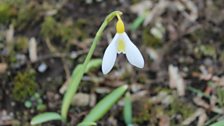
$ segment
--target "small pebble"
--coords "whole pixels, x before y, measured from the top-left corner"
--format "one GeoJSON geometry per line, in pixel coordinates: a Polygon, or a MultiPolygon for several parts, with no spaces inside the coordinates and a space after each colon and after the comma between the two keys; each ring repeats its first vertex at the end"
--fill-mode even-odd
{"type": "Polygon", "coordinates": [[[86,0],[86,4],[92,4],[93,2],[93,0],[86,0]]]}
{"type": "Polygon", "coordinates": [[[77,52],[73,51],[70,53],[70,57],[73,59],[77,58],[78,55],[77,52]]]}
{"type": "Polygon", "coordinates": [[[48,66],[44,63],[41,63],[38,68],[38,70],[40,73],[44,73],[46,71],[47,67],[48,66]]]}
{"type": "Polygon", "coordinates": [[[103,94],[111,92],[110,91],[110,89],[108,88],[102,87],[98,87],[97,89],[96,87],[96,91],[95,89],[96,93],[103,94]]]}
{"type": "Polygon", "coordinates": [[[90,97],[89,104],[91,107],[95,106],[96,102],[96,95],[94,94],[90,94],[90,97]]]}
{"type": "Polygon", "coordinates": [[[0,74],[1,74],[5,73],[8,67],[9,66],[5,63],[0,63],[0,74]]]}
{"type": "Polygon", "coordinates": [[[89,105],[90,95],[85,93],[77,93],[73,98],[72,105],[79,106],[85,106],[89,105]]]}

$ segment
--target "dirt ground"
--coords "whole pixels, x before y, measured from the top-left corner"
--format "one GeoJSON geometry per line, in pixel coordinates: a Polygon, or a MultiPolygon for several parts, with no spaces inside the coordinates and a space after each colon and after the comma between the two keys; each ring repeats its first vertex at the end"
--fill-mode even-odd
{"type": "MultiPolygon", "coordinates": [[[[103,75],[100,64],[96,65],[91,71],[84,75],[77,93],[72,102],[68,117],[69,117],[68,124],[63,124],[58,121],[54,121],[42,124],[45,126],[54,126],[69,125],[74,126],[81,121],[93,106],[108,93],[117,87],[128,83],[133,105],[133,126],[208,126],[217,121],[224,119],[224,7],[223,0],[126,0],[51,0],[0,0],[0,126],[29,126],[31,118],[35,115],[42,112],[49,111],[60,112],[63,95],[66,89],[68,81],[76,65],[83,62],[98,29],[106,16],[113,11],[118,10],[123,12],[122,18],[125,24],[127,33],[132,41],[140,50],[143,55],[145,61],[145,65],[143,69],[139,69],[129,64],[124,55],[119,55],[115,65],[111,72],[107,75],[103,75]]],[[[125,126],[124,120],[122,114],[123,102],[122,98],[101,120],[97,122],[97,126],[125,126]]],[[[116,33],[115,27],[116,19],[108,25],[103,34],[101,40],[94,53],[94,58],[102,58],[104,51],[113,37],[116,33]]]]}

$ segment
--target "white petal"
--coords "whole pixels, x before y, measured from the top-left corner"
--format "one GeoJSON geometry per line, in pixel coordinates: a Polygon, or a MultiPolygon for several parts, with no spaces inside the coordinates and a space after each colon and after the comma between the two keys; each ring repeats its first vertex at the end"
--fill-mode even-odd
{"type": "Polygon", "coordinates": [[[144,66],[144,60],[142,55],[138,48],[133,44],[126,33],[123,33],[122,35],[125,42],[125,48],[126,56],[128,60],[130,63],[131,64],[139,68],[143,68],[144,66]]]}
{"type": "Polygon", "coordinates": [[[111,42],[105,51],[102,62],[102,70],[103,74],[106,74],[110,72],[114,65],[116,60],[117,54],[116,42],[119,36],[120,35],[116,34],[111,42]]]}

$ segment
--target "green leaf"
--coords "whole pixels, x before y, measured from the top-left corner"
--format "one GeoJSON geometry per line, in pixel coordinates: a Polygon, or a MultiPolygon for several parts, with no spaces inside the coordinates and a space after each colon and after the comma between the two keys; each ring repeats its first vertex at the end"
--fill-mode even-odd
{"type": "Polygon", "coordinates": [[[123,112],[124,120],[127,126],[133,125],[132,124],[132,104],[131,99],[129,91],[128,93],[126,93],[125,99],[124,108],[123,112]]]}
{"type": "Polygon", "coordinates": [[[67,90],[65,94],[63,99],[61,111],[61,115],[64,121],[66,120],[68,111],[69,108],[73,97],[79,86],[79,84],[83,76],[85,68],[84,70],[84,68],[82,64],[81,64],[77,66],[73,72],[71,80],[67,90]]]}
{"type": "Polygon", "coordinates": [[[120,98],[125,92],[126,91],[128,87],[127,85],[122,85],[124,86],[121,86],[114,90],[99,102],[89,113],[84,119],[83,122],[95,122],[105,115],[109,110],[120,98]]]}
{"type": "Polygon", "coordinates": [[[34,125],[43,123],[48,121],[57,120],[61,120],[61,116],[57,113],[51,112],[46,112],[41,114],[34,116],[36,117],[33,117],[31,121],[31,125],[34,125]]]}
{"type": "Polygon", "coordinates": [[[92,69],[97,68],[101,65],[102,61],[102,59],[94,59],[90,60],[90,61],[87,65],[86,69],[85,70],[86,73],[90,71],[92,69]]]}
{"type": "Polygon", "coordinates": [[[130,28],[133,32],[134,31],[142,24],[145,19],[145,16],[141,15],[142,16],[138,16],[131,25],[130,28]]]}
{"type": "Polygon", "coordinates": [[[83,122],[79,124],[77,125],[79,126],[94,126],[98,125],[94,122],[83,122]]]}
{"type": "Polygon", "coordinates": [[[215,123],[211,124],[211,126],[224,126],[224,120],[220,120],[222,121],[219,121],[215,123]]]}
{"type": "Polygon", "coordinates": [[[223,126],[224,124],[224,120],[223,120],[216,122],[210,125],[213,126],[223,126]]]}

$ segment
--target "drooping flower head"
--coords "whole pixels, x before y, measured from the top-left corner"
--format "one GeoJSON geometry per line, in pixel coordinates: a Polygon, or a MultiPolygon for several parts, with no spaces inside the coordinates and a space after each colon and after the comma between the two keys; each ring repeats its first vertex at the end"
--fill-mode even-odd
{"type": "Polygon", "coordinates": [[[119,15],[117,15],[118,20],[116,24],[116,32],[117,32],[109,45],[106,49],[103,57],[102,64],[102,70],[103,74],[106,74],[110,72],[114,65],[117,57],[117,54],[124,53],[122,54],[126,54],[127,60],[128,58],[129,63],[139,68],[143,68],[144,66],[144,60],[142,55],[139,50],[132,42],[129,38],[125,31],[125,27],[124,24],[119,15]]]}

